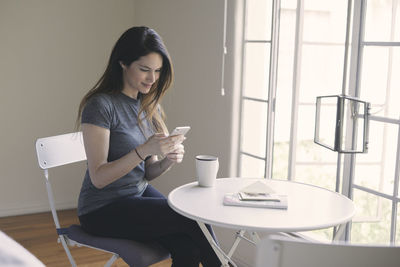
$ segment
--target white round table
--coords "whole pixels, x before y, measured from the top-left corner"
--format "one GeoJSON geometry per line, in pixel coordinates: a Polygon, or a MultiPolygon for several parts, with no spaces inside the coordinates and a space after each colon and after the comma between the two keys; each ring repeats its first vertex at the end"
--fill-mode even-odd
{"type": "Polygon", "coordinates": [[[187,184],[174,189],[168,196],[168,202],[171,208],[183,216],[196,220],[210,244],[221,261],[222,266],[229,266],[228,261],[237,267],[237,265],[230,259],[245,231],[249,232],[253,241],[245,239],[253,243],[257,243],[259,238],[256,232],[264,232],[268,234],[280,232],[296,232],[320,229],[338,225],[349,222],[355,213],[354,203],[343,195],[318,187],[301,183],[283,180],[243,178],[218,178],[214,187],[200,187],[197,182],[187,184]],[[235,206],[227,206],[223,204],[224,194],[235,193],[258,181],[262,181],[277,194],[288,196],[288,209],[278,209],[235,206]],[[226,228],[231,228],[239,231],[232,247],[228,253],[224,252],[213,239],[204,224],[209,224],[226,228]]]}
{"type": "Polygon", "coordinates": [[[223,198],[226,193],[234,193],[260,179],[240,178],[218,178],[214,187],[207,188],[198,186],[197,182],[190,183],[179,187],[173,190],[168,197],[168,201],[171,208],[182,215],[197,221],[227,228],[240,229],[249,231],[276,232],[292,232],[314,230],[336,226],[351,220],[355,213],[354,203],[346,197],[338,193],[318,187],[301,183],[283,180],[261,179],[265,183],[278,194],[286,194],[288,197],[288,209],[276,209],[247,207],[227,206],[223,205],[223,198]]]}

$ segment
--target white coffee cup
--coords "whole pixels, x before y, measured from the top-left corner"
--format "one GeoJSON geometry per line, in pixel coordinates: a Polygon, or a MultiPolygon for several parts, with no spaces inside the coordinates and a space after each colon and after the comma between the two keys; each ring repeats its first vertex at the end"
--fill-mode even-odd
{"type": "Polygon", "coordinates": [[[216,178],[219,167],[219,164],[218,157],[209,155],[197,155],[196,158],[196,170],[198,182],[199,186],[204,187],[212,187],[215,183],[216,178]]]}

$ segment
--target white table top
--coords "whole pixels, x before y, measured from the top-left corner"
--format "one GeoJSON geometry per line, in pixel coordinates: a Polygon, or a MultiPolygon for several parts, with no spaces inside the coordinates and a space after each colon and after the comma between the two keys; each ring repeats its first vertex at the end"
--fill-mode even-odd
{"type": "Polygon", "coordinates": [[[251,231],[276,232],[288,232],[305,231],[326,228],[344,223],[350,220],[355,215],[355,210],[353,202],[343,195],[315,186],[283,180],[279,180],[261,179],[278,194],[288,194],[288,210],[283,210],[262,208],[227,206],[223,205],[223,198],[226,193],[234,193],[260,179],[244,178],[218,178],[215,186],[208,188],[198,186],[197,182],[190,183],[179,187],[173,190],[168,196],[168,202],[171,208],[182,215],[197,221],[227,228],[246,230],[251,231]]]}

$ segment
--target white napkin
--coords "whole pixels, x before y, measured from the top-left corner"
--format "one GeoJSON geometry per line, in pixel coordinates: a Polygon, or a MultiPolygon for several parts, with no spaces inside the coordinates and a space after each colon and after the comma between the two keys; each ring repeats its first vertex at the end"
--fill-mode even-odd
{"type": "Polygon", "coordinates": [[[256,194],[265,195],[270,195],[275,193],[275,191],[264,183],[265,182],[259,181],[256,182],[247,186],[239,191],[239,193],[242,192],[247,194],[251,194],[258,195],[256,194]]]}

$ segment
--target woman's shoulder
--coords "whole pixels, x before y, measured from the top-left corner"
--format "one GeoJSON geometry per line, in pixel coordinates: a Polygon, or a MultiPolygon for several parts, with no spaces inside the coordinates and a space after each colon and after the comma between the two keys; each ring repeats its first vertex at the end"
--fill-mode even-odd
{"type": "Polygon", "coordinates": [[[112,96],[110,94],[106,93],[97,93],[90,97],[92,98],[88,99],[91,101],[108,102],[112,102],[112,96]]]}
{"type": "Polygon", "coordinates": [[[102,110],[106,111],[111,114],[115,108],[114,102],[111,95],[106,93],[96,93],[90,97],[85,105],[84,109],[84,113],[90,111],[102,110]]]}
{"type": "Polygon", "coordinates": [[[105,93],[96,93],[89,98],[82,112],[82,123],[90,123],[98,125],[106,128],[110,127],[109,123],[112,119],[115,113],[115,109],[114,104],[110,95],[105,93]]]}
{"type": "Polygon", "coordinates": [[[97,106],[112,107],[114,106],[114,102],[115,102],[114,98],[111,94],[103,93],[96,93],[95,95],[91,96],[89,100],[88,99],[88,104],[97,106]]]}

